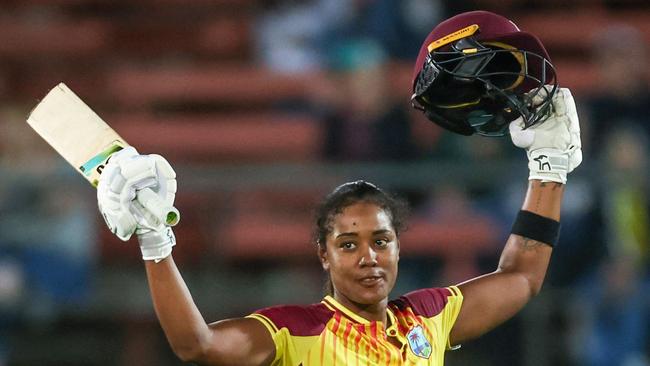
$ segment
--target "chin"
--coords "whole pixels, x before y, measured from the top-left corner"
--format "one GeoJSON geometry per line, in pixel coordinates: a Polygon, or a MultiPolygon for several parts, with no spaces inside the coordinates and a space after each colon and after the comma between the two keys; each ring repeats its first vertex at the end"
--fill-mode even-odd
{"type": "Polygon", "coordinates": [[[388,296],[390,292],[388,289],[383,288],[375,289],[362,288],[357,290],[351,298],[354,301],[360,304],[369,305],[376,304],[380,302],[385,300],[388,296]]]}

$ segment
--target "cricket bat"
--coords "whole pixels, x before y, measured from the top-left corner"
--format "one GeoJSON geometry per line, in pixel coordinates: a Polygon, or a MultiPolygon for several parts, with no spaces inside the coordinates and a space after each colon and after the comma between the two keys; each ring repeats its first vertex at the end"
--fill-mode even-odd
{"type": "MultiPolygon", "coordinates": [[[[26,122],[92,185],[97,188],[100,176],[111,155],[127,146],[126,141],[122,138],[70,89],[64,83],[60,83],[49,92],[31,112],[26,122]]],[[[157,225],[163,223],[168,226],[175,226],[180,220],[179,211],[174,207],[165,204],[160,197],[150,189],[146,188],[138,191],[136,199],[146,210],[150,214],[147,218],[157,225]]]]}

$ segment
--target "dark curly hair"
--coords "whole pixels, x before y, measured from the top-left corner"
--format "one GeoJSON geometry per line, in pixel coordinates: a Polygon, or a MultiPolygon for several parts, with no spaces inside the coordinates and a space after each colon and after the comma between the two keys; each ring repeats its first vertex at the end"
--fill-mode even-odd
{"type": "Polygon", "coordinates": [[[405,229],[409,208],[407,202],[400,198],[391,195],[385,192],[373,184],[362,180],[352,182],[344,183],[333,190],[323,201],[317,208],[315,218],[315,229],[313,235],[313,239],[316,244],[325,248],[326,238],[328,234],[332,231],[332,224],[335,217],[339,214],[347,207],[360,202],[366,202],[375,204],[387,213],[390,219],[394,230],[397,236],[405,229]]]}

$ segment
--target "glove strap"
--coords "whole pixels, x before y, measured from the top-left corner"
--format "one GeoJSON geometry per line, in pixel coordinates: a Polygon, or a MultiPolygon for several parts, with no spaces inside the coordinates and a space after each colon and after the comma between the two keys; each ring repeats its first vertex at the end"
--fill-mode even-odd
{"type": "Polygon", "coordinates": [[[528,166],[530,171],[529,180],[538,179],[544,181],[551,181],[565,184],[567,180],[567,176],[569,165],[569,157],[567,153],[552,149],[539,149],[529,152],[529,162],[528,166]]]}
{"type": "Polygon", "coordinates": [[[170,255],[172,251],[172,247],[177,243],[173,232],[170,227],[166,227],[160,231],[148,231],[144,233],[138,234],[138,238],[142,254],[143,260],[153,260],[157,263],[170,255]]]}

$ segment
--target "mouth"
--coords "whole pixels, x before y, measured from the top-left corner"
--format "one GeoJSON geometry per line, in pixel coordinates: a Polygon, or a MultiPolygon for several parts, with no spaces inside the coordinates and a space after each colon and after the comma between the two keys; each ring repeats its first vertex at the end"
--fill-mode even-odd
{"type": "Polygon", "coordinates": [[[380,274],[376,274],[378,275],[371,275],[362,277],[359,279],[359,283],[363,286],[368,287],[373,287],[381,284],[384,280],[384,276],[380,274]]]}

